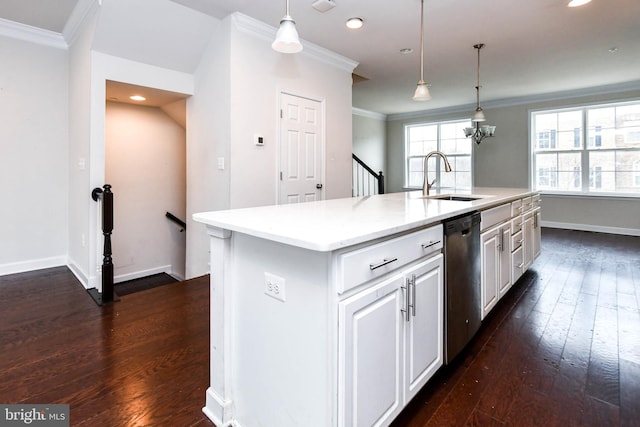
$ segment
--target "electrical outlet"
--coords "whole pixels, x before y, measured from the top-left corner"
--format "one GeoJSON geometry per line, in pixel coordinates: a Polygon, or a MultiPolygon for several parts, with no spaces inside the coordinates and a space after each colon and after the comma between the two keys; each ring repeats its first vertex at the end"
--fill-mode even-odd
{"type": "Polygon", "coordinates": [[[285,302],[286,298],[285,287],[285,279],[269,273],[265,273],[265,288],[264,293],[269,296],[279,300],[285,302]]]}

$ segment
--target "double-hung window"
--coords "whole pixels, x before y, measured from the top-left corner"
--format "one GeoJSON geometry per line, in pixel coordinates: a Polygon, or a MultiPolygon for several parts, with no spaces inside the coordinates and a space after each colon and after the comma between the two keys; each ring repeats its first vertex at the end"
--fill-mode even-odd
{"type": "Polygon", "coordinates": [[[443,152],[447,157],[452,167],[452,172],[445,172],[442,159],[438,156],[431,156],[428,162],[429,182],[436,180],[433,188],[446,189],[470,189],[472,185],[472,140],[464,136],[464,128],[472,126],[469,119],[459,121],[417,124],[405,125],[405,188],[421,188],[423,184],[424,170],[424,158],[429,152],[437,150],[443,152]]]}
{"type": "Polygon", "coordinates": [[[532,172],[533,188],[538,191],[588,194],[595,195],[625,195],[640,196],[640,102],[636,101],[556,110],[535,111],[531,113],[531,126],[532,172]]]}

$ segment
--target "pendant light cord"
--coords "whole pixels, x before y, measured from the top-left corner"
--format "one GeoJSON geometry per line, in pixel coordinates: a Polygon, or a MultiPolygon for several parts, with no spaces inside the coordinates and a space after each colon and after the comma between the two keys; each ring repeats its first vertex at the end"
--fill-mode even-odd
{"type": "Polygon", "coordinates": [[[424,83],[424,0],[421,0],[421,54],[420,75],[420,81],[424,83]]]}

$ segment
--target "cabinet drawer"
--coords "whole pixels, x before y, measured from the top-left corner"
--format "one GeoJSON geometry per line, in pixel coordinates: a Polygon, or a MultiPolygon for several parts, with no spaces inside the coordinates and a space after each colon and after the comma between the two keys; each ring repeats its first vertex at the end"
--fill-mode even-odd
{"type": "Polygon", "coordinates": [[[515,217],[521,214],[522,212],[522,201],[520,198],[519,200],[513,201],[511,204],[511,217],[515,217]]]}
{"type": "Polygon", "coordinates": [[[532,208],[540,207],[541,205],[541,196],[540,194],[536,194],[532,196],[532,208]]]}
{"type": "Polygon", "coordinates": [[[520,231],[519,231],[512,235],[511,240],[511,245],[512,251],[516,249],[522,245],[523,241],[523,233],[521,229],[520,231]]]}
{"type": "Polygon", "coordinates": [[[443,228],[441,224],[406,235],[337,255],[336,269],[337,273],[337,292],[342,293],[361,284],[374,279],[433,252],[442,250],[443,244],[443,228]]]}
{"type": "Polygon", "coordinates": [[[489,209],[481,212],[481,230],[485,230],[495,225],[505,221],[511,218],[511,203],[506,203],[506,204],[489,209]]]}
{"type": "Polygon", "coordinates": [[[515,234],[522,230],[523,226],[523,216],[519,216],[512,219],[511,224],[511,228],[512,234],[515,234]]]}
{"type": "Polygon", "coordinates": [[[522,200],[522,212],[525,212],[532,209],[532,196],[530,196],[523,199],[522,200]]]}

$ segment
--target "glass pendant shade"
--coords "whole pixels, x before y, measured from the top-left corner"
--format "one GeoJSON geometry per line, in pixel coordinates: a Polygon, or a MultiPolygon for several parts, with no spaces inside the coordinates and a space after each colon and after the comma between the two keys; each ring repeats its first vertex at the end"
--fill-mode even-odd
{"type": "Polygon", "coordinates": [[[431,96],[429,90],[428,85],[424,80],[420,80],[417,85],[414,95],[412,99],[415,101],[426,101],[431,100],[431,96]]]}
{"type": "Polygon", "coordinates": [[[275,41],[272,44],[272,48],[277,51],[283,53],[296,53],[301,51],[303,47],[299,40],[298,34],[295,25],[295,21],[288,15],[281,20],[279,28],[277,32],[275,41]]]}
{"type": "Polygon", "coordinates": [[[482,122],[486,121],[486,119],[482,108],[481,107],[477,107],[472,119],[472,122],[482,122]]]}

